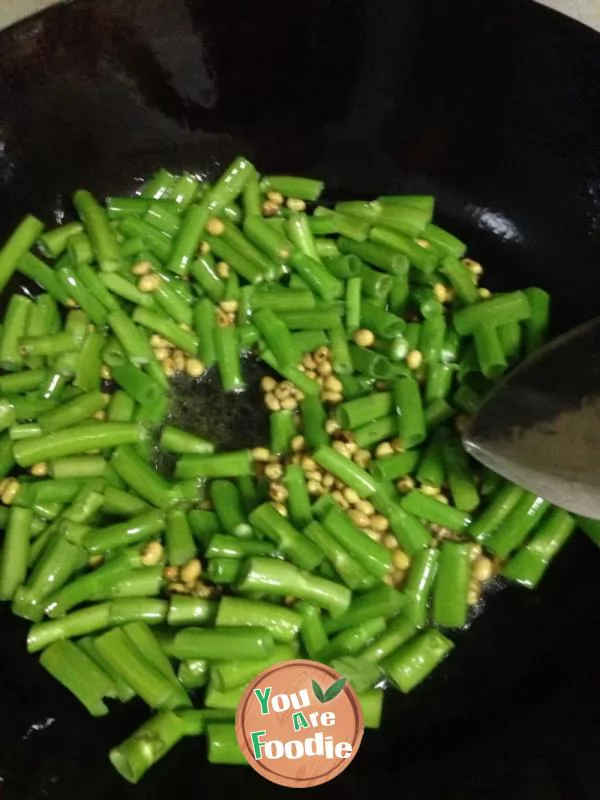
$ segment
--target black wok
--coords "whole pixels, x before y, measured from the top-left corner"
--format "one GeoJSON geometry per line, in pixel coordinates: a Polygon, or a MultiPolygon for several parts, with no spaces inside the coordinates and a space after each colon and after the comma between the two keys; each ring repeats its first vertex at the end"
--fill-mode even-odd
{"type": "MultiPolygon", "coordinates": [[[[220,2],[216,0],[82,0],[51,10],[4,33],[0,39],[0,235],[4,236],[27,210],[48,220],[62,217],[72,190],[85,185],[101,195],[133,189],[136,179],[161,165],[210,173],[241,151],[266,171],[289,171],[324,177],[333,195],[368,196],[397,191],[434,193],[439,199],[440,220],[467,240],[488,269],[491,289],[539,284],[554,294],[557,331],[598,314],[600,287],[600,39],[590,31],[526,0],[305,0],[301,2],[220,2]]],[[[485,612],[459,639],[455,653],[432,678],[407,698],[389,697],[382,731],[368,734],[352,766],[331,784],[313,791],[324,796],[370,797],[578,800],[597,798],[600,790],[600,693],[597,689],[600,648],[599,552],[582,536],[575,538],[535,594],[510,588],[490,598],[485,612]]],[[[94,720],[25,653],[25,624],[0,607],[0,795],[10,800],[95,800],[241,793],[271,798],[283,792],[248,769],[209,767],[201,740],[182,744],[137,787],[125,785],[108,763],[107,752],[146,716],[141,705],[115,709],[106,719],[94,720]]]]}

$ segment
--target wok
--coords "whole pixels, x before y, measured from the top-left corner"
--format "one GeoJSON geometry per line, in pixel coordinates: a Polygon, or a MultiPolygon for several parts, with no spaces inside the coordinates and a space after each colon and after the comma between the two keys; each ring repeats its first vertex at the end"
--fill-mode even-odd
{"type": "MultiPolygon", "coordinates": [[[[541,285],[553,294],[556,332],[597,314],[600,285],[600,104],[600,39],[590,31],[526,0],[305,0],[301,3],[173,0],[83,0],[55,8],[4,33],[0,39],[0,233],[3,237],[27,210],[51,222],[68,212],[70,192],[83,185],[101,195],[134,189],[136,180],[161,165],[211,174],[241,151],[266,171],[323,176],[332,196],[368,197],[390,192],[433,193],[438,197],[440,221],[466,239],[487,268],[491,289],[541,285]]],[[[597,797],[600,786],[599,600],[597,586],[600,556],[584,536],[576,536],[535,593],[510,588],[489,597],[485,613],[458,639],[456,651],[436,674],[409,697],[388,697],[382,730],[368,734],[355,761],[343,775],[314,794],[354,798],[399,795],[411,800],[442,798],[581,800],[597,797]]],[[[147,713],[139,704],[116,709],[103,720],[93,719],[25,653],[25,624],[0,607],[0,794],[10,800],[132,798],[152,800],[174,795],[242,793],[270,798],[282,793],[248,769],[211,767],[205,761],[203,741],[190,740],[177,748],[136,787],[127,786],[108,764],[107,750],[134,729],[147,713]]],[[[248,427],[238,423],[231,436],[246,435],[248,427]]]]}

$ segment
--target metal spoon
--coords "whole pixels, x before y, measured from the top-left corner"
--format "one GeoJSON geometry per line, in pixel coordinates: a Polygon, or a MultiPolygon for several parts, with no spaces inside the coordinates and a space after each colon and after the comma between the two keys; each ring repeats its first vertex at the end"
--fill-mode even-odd
{"type": "Polygon", "coordinates": [[[464,445],[471,455],[507,479],[570,511],[586,517],[600,519],[600,317],[579,327],[544,346],[507,376],[491,393],[481,408],[472,418],[463,436],[464,445]]]}

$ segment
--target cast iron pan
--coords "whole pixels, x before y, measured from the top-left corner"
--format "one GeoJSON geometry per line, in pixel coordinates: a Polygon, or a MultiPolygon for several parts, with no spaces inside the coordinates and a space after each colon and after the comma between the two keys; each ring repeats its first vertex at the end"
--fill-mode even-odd
{"type": "MultiPolygon", "coordinates": [[[[26,211],[60,219],[74,189],[85,185],[101,195],[133,189],[135,180],[161,165],[211,173],[241,151],[266,171],[289,171],[324,177],[333,196],[371,197],[384,192],[433,192],[439,199],[440,219],[472,244],[472,252],[488,266],[490,287],[507,289],[538,283],[553,293],[558,330],[597,315],[600,292],[600,37],[528,0],[324,0],[241,2],[213,0],[82,0],[45,13],[5,33],[0,40],[0,233],[3,237],[26,211]]],[[[457,650],[431,680],[407,698],[389,697],[382,731],[368,734],[352,766],[332,783],[312,791],[318,796],[468,799],[595,800],[600,792],[600,697],[596,684],[600,659],[599,552],[580,535],[567,548],[536,594],[510,588],[490,598],[485,613],[459,638],[457,650]]],[[[208,767],[202,741],[189,741],[174,750],[136,789],[125,784],[109,766],[106,753],[147,715],[142,705],[118,708],[103,720],[94,720],[25,653],[25,625],[2,606],[0,613],[0,785],[7,800],[143,799],[233,793],[271,798],[283,792],[247,769],[208,767]]],[[[238,417],[230,431],[232,439],[255,435],[238,417]]]]}

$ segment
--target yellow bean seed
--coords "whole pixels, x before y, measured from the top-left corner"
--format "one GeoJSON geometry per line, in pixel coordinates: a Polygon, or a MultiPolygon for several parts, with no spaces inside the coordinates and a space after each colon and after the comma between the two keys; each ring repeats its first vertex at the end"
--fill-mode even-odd
{"type": "Polygon", "coordinates": [[[238,301],[234,300],[224,300],[219,303],[220,308],[228,314],[231,314],[237,312],[239,305],[238,301]]]}
{"type": "Polygon", "coordinates": [[[150,293],[156,291],[160,286],[162,281],[160,276],[156,274],[152,273],[153,274],[147,274],[141,277],[140,281],[138,283],[138,288],[141,292],[146,293],[150,293]]]}
{"type": "Polygon", "coordinates": [[[398,546],[398,542],[396,538],[393,534],[387,533],[383,538],[383,543],[385,547],[391,550],[395,550],[398,546]]]}
{"type": "Polygon", "coordinates": [[[291,395],[294,387],[289,381],[285,381],[280,383],[274,393],[278,399],[282,399],[291,395]]]}
{"type": "Polygon", "coordinates": [[[371,461],[371,455],[369,451],[365,449],[358,449],[353,455],[353,459],[356,464],[364,468],[368,466],[371,461]]]}
{"type": "Polygon", "coordinates": [[[327,419],[325,423],[325,430],[330,436],[340,430],[340,424],[336,420],[332,419],[327,419]]]}
{"type": "MultiPolygon", "coordinates": [[[[317,370],[318,374],[323,378],[328,379],[332,376],[333,371],[333,367],[330,361],[323,361],[317,365],[317,370]]],[[[342,386],[340,382],[340,388],[335,391],[341,392],[342,386]]],[[[326,385],[327,381],[323,384],[326,385]]]]}
{"type": "Polygon", "coordinates": [[[172,377],[176,372],[173,360],[170,356],[161,362],[161,364],[163,371],[167,377],[172,377]]]}
{"type": "Polygon", "coordinates": [[[201,255],[206,255],[211,252],[211,247],[209,243],[205,241],[202,241],[200,245],[199,251],[201,255]]]}
{"type": "Polygon", "coordinates": [[[493,564],[491,560],[485,556],[480,556],[475,562],[473,566],[473,575],[478,581],[483,583],[491,578],[493,574],[493,564]]]}
{"type": "Polygon", "coordinates": [[[352,505],[357,504],[360,500],[360,498],[356,491],[348,487],[344,491],[344,496],[348,502],[352,505]]]}
{"type": "Polygon", "coordinates": [[[284,410],[293,410],[297,409],[298,405],[298,400],[294,397],[287,397],[280,401],[281,409],[284,410]]]}
{"type": "Polygon", "coordinates": [[[392,563],[395,568],[399,570],[406,570],[409,568],[411,561],[410,557],[403,551],[401,549],[397,549],[392,552],[392,563]]]}
{"type": "Polygon", "coordinates": [[[174,367],[177,372],[181,372],[185,370],[186,366],[186,358],[183,352],[179,350],[175,350],[172,356],[173,363],[174,367]]]}
{"type": "Polygon", "coordinates": [[[131,268],[131,272],[135,275],[140,277],[148,274],[153,271],[153,265],[148,261],[141,261],[134,264],[131,268]]]}
{"type": "Polygon", "coordinates": [[[261,388],[263,392],[273,392],[278,385],[276,381],[273,377],[269,376],[264,376],[261,380],[261,388]]]}
{"type": "Polygon", "coordinates": [[[330,359],[331,353],[329,347],[325,346],[321,346],[314,351],[313,356],[316,364],[318,365],[330,359]]]}
{"type": "Polygon", "coordinates": [[[417,350],[413,350],[408,353],[406,360],[406,364],[410,369],[415,370],[419,369],[423,362],[423,355],[421,351],[417,350]]]}
{"type": "Polygon", "coordinates": [[[10,478],[2,493],[1,499],[3,504],[8,505],[12,504],[18,491],[19,491],[20,486],[19,482],[15,479],[10,478]]]}
{"type": "Polygon", "coordinates": [[[401,453],[405,452],[404,444],[400,438],[394,438],[390,443],[395,453],[401,453]]]}
{"type": "Polygon", "coordinates": [[[302,359],[302,365],[307,369],[313,370],[316,369],[316,364],[313,357],[311,353],[305,353],[302,359]]]}
{"type": "Polygon", "coordinates": [[[277,411],[281,410],[281,406],[280,402],[273,393],[270,392],[265,395],[264,400],[265,400],[265,404],[270,411],[277,411]]]}
{"type": "Polygon", "coordinates": [[[176,581],[172,583],[167,586],[167,592],[174,594],[187,594],[187,588],[184,583],[176,581]]]}
{"type": "Polygon", "coordinates": [[[440,488],[430,484],[424,483],[418,488],[422,494],[427,495],[425,496],[433,497],[437,496],[440,492],[440,488]]]}
{"type": "Polygon", "coordinates": [[[167,348],[171,347],[170,342],[166,339],[156,334],[153,334],[150,339],[150,343],[153,348],[167,348]]]}
{"type": "Polygon", "coordinates": [[[366,348],[372,347],[375,342],[375,335],[371,330],[367,329],[358,329],[354,334],[354,341],[358,346],[366,348]]]}
{"type": "Polygon", "coordinates": [[[301,463],[303,469],[307,472],[317,470],[318,466],[314,460],[309,456],[304,456],[301,463]]]}
{"type": "Polygon", "coordinates": [[[372,503],[367,500],[361,499],[356,503],[356,508],[359,512],[364,514],[369,517],[375,514],[375,509],[372,503]]]}
{"type": "Polygon", "coordinates": [[[336,488],[331,494],[332,499],[342,507],[342,508],[347,509],[351,506],[345,497],[342,490],[336,488]]]}
{"type": "Polygon", "coordinates": [[[476,543],[471,546],[470,557],[473,562],[477,560],[483,553],[483,549],[480,545],[476,543]]]}
{"type": "Polygon", "coordinates": [[[276,216],[280,209],[280,205],[268,200],[262,203],[261,210],[263,216],[268,217],[276,216]]]}
{"type": "Polygon", "coordinates": [[[443,304],[451,302],[453,298],[453,293],[451,289],[450,289],[442,283],[436,283],[433,287],[433,291],[437,300],[443,304]]]}
{"type": "Polygon", "coordinates": [[[467,596],[467,602],[468,606],[472,607],[478,604],[479,598],[478,594],[476,592],[469,590],[467,596]]]}
{"type": "Polygon", "coordinates": [[[313,480],[308,480],[307,487],[309,494],[316,496],[322,494],[323,488],[320,482],[313,480]]]}
{"type": "Polygon", "coordinates": [[[161,362],[168,358],[169,358],[170,350],[166,348],[158,348],[154,350],[154,354],[157,360],[161,362]]]}
{"type": "Polygon", "coordinates": [[[306,479],[316,481],[320,483],[322,482],[323,476],[321,472],[317,469],[309,471],[306,472],[306,479]]]}
{"type": "Polygon", "coordinates": [[[372,540],[381,543],[382,539],[382,534],[370,528],[366,528],[368,529],[364,529],[364,533],[369,536],[372,540]]]}
{"type": "Polygon", "coordinates": [[[186,363],[185,370],[187,375],[193,378],[197,378],[201,376],[205,371],[205,366],[203,362],[198,359],[192,358],[187,358],[186,363]]]}
{"type": "Polygon", "coordinates": [[[305,211],[306,207],[306,202],[302,199],[290,197],[286,200],[286,205],[291,211],[296,212],[301,212],[305,211]]]}
{"type": "Polygon", "coordinates": [[[255,461],[264,462],[268,462],[271,456],[270,452],[267,448],[261,447],[257,447],[252,450],[252,456],[255,461]]]}
{"type": "Polygon", "coordinates": [[[477,604],[481,597],[482,591],[482,587],[479,582],[475,581],[470,584],[467,597],[467,601],[469,606],[473,606],[477,604]]]}
{"type": "Polygon", "coordinates": [[[332,445],[333,449],[345,457],[350,458],[351,456],[350,452],[345,442],[338,441],[334,441],[332,445]]]}
{"type": "Polygon", "coordinates": [[[38,477],[45,477],[48,473],[48,464],[45,462],[40,462],[35,464],[31,467],[30,472],[33,476],[38,477]]]}
{"type": "Polygon", "coordinates": [[[210,235],[217,237],[220,236],[224,233],[225,229],[225,225],[222,220],[213,217],[206,222],[205,229],[210,235]]]}
{"type": "Polygon", "coordinates": [[[288,515],[288,511],[287,508],[283,503],[279,502],[272,502],[271,505],[276,509],[279,514],[285,517],[289,516],[288,515]]]}
{"type": "Polygon", "coordinates": [[[335,480],[334,476],[329,473],[327,473],[323,476],[322,483],[325,488],[329,488],[333,487],[335,480]]]}
{"type": "Polygon", "coordinates": [[[448,497],[447,497],[441,493],[434,495],[434,499],[435,499],[439,502],[445,505],[449,505],[449,501],[448,497]]]}
{"type": "Polygon", "coordinates": [[[362,528],[366,528],[369,527],[369,517],[365,514],[356,509],[354,509],[349,512],[349,516],[355,524],[362,528]]]}
{"type": "Polygon", "coordinates": [[[396,485],[398,489],[401,493],[405,494],[409,492],[415,488],[415,483],[412,477],[406,476],[399,480],[396,485]]]}
{"type": "Polygon", "coordinates": [[[93,556],[88,559],[88,565],[91,569],[95,569],[105,562],[104,555],[98,554],[93,556]]]}
{"type": "Polygon", "coordinates": [[[284,196],[280,192],[271,190],[267,192],[267,199],[279,206],[283,205],[284,201],[284,196]]]}
{"type": "Polygon", "coordinates": [[[221,279],[225,279],[229,277],[231,269],[228,263],[224,261],[219,261],[216,265],[216,270],[217,274],[221,279]]]}
{"type": "Polygon", "coordinates": [[[483,273],[483,266],[478,262],[469,258],[465,258],[462,262],[464,266],[476,276],[481,276],[483,273]]]}
{"type": "Polygon", "coordinates": [[[269,488],[269,495],[271,499],[275,502],[281,503],[286,501],[288,497],[288,492],[286,488],[281,484],[276,483],[272,483],[269,488]]]}
{"type": "Polygon", "coordinates": [[[266,478],[271,481],[276,481],[280,480],[283,475],[283,467],[278,463],[269,463],[265,468],[264,473],[266,478]]]}
{"type": "Polygon", "coordinates": [[[329,375],[326,379],[324,385],[325,389],[335,392],[342,394],[343,390],[343,385],[341,381],[337,377],[333,375],[329,375]]]}
{"type": "Polygon", "coordinates": [[[182,567],[180,571],[180,578],[185,584],[194,583],[200,576],[202,572],[202,565],[199,559],[194,558],[182,567]]]}
{"type": "Polygon", "coordinates": [[[155,566],[159,564],[162,559],[164,550],[162,544],[157,541],[151,541],[141,550],[141,561],[144,566],[155,566]]]}
{"type": "Polygon", "coordinates": [[[389,520],[382,515],[378,514],[373,514],[370,519],[370,527],[374,530],[383,533],[387,531],[389,527],[389,520]]]}
{"type": "Polygon", "coordinates": [[[478,291],[479,297],[484,300],[486,299],[490,299],[492,297],[492,293],[489,289],[481,287],[478,291]]]}
{"type": "Polygon", "coordinates": [[[112,378],[112,373],[110,369],[107,364],[102,364],[100,370],[100,377],[104,380],[111,380],[112,378]]]}
{"type": "Polygon", "coordinates": [[[394,450],[390,442],[385,441],[380,443],[377,447],[375,453],[376,458],[381,458],[389,456],[394,454],[394,450]]]}
{"type": "Polygon", "coordinates": [[[321,398],[323,402],[332,405],[338,405],[343,401],[343,397],[341,393],[330,391],[326,391],[322,393],[321,398]]]}
{"type": "Polygon", "coordinates": [[[305,445],[305,439],[303,435],[298,435],[293,437],[291,441],[291,447],[292,451],[296,453],[300,452],[304,449],[305,445]]]}

